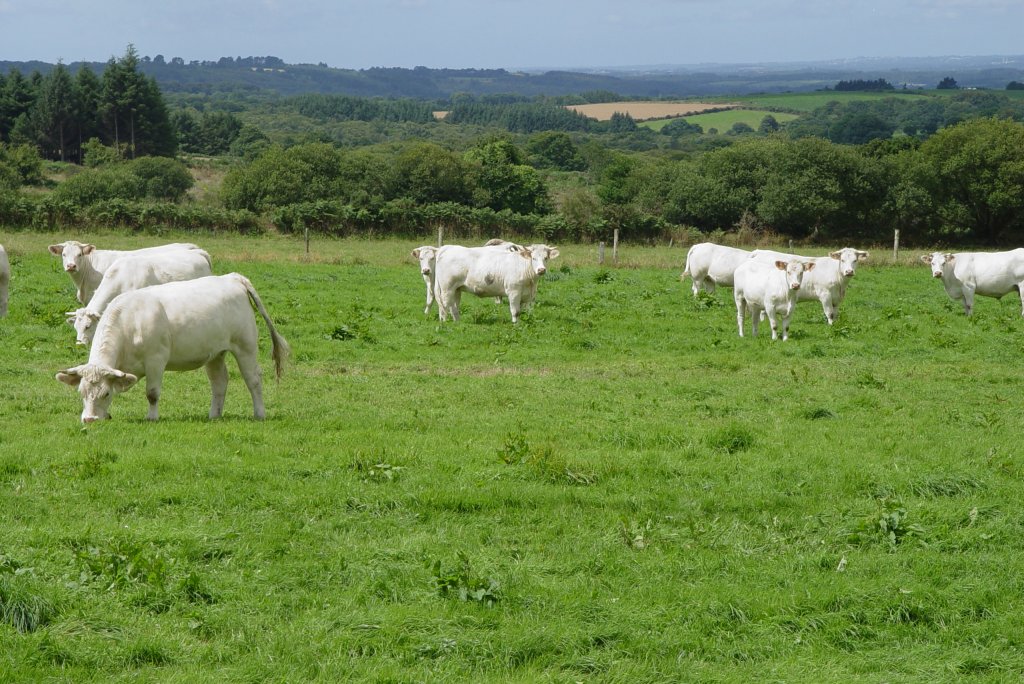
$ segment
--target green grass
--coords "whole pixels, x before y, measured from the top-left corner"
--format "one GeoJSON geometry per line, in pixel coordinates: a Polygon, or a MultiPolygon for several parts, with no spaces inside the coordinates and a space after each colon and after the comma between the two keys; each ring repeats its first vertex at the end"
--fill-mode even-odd
{"type": "MultiPolygon", "coordinates": [[[[773,116],[780,124],[796,119],[799,115],[761,110],[735,109],[683,117],[688,122],[701,125],[705,132],[715,127],[721,134],[727,132],[735,123],[742,122],[757,130],[763,118],[767,115],[773,116]]],[[[646,126],[654,130],[658,131],[673,119],[663,119],[643,122],[637,125],[646,126]]]]}
{"type": "MultiPolygon", "coordinates": [[[[1024,672],[1020,536],[1024,525],[1020,351],[1024,326],[1017,297],[980,299],[968,320],[909,252],[900,266],[886,266],[884,250],[859,269],[834,328],[811,302],[799,306],[788,343],[738,337],[729,290],[695,300],[679,277],[685,249],[626,247],[619,268],[597,267],[594,247],[565,245],[540,288],[537,305],[516,327],[492,299],[463,298],[464,320],[446,326],[422,315],[423,286],[405,241],[316,241],[309,260],[296,240],[188,237],[211,251],[217,272],[239,270],[251,279],[295,355],[280,384],[266,383],[267,420],[258,424],[233,363],[224,420],[207,422],[208,386],[204,372],[166,375],[159,423],[145,423],[145,393],[136,387],[114,401],[112,421],[81,427],[79,398],[52,374],[85,358],[62,314],[74,304],[72,285],[44,247],[64,236],[9,233],[1,238],[13,260],[11,315],[0,321],[0,675],[3,681],[1014,681],[1024,672]]],[[[141,246],[142,238],[99,234],[99,246],[141,246]]]]}
{"type": "Polygon", "coordinates": [[[834,101],[845,103],[860,101],[871,101],[894,97],[926,97],[940,91],[928,91],[928,95],[924,95],[922,91],[858,92],[816,91],[812,92],[767,94],[731,97],[728,101],[743,103],[753,107],[784,110],[803,113],[812,111],[834,101]]]}

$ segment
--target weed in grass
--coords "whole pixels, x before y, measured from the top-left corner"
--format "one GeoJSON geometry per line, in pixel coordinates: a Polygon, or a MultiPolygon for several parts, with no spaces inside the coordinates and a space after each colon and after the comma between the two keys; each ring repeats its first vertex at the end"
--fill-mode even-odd
{"type": "Polygon", "coordinates": [[[642,522],[636,520],[624,519],[620,521],[619,530],[620,537],[627,547],[633,550],[641,550],[647,548],[651,542],[651,536],[654,529],[654,522],[649,518],[642,522]]]}
{"type": "Polygon", "coordinates": [[[476,602],[488,606],[493,606],[502,599],[499,582],[493,578],[485,577],[475,573],[467,555],[461,550],[458,554],[458,562],[455,568],[448,570],[442,568],[441,560],[436,558],[431,565],[429,559],[427,566],[432,572],[434,586],[440,596],[444,598],[457,598],[461,601],[468,602],[476,602]]]}
{"type": "Polygon", "coordinates": [[[861,521],[856,530],[847,537],[851,543],[869,543],[873,541],[880,541],[894,549],[909,539],[923,537],[925,530],[919,525],[908,521],[909,515],[907,510],[901,501],[894,499],[886,499],[881,502],[881,510],[875,514],[861,521]]]}
{"type": "Polygon", "coordinates": [[[601,268],[593,275],[593,282],[597,284],[607,284],[612,282],[615,278],[614,273],[606,268],[601,268]]]}
{"type": "Polygon", "coordinates": [[[362,481],[367,482],[383,483],[396,481],[404,468],[401,466],[397,466],[384,462],[369,462],[358,457],[352,464],[352,469],[359,473],[362,481]]]}
{"type": "Polygon", "coordinates": [[[868,371],[861,371],[854,380],[854,384],[860,388],[869,389],[885,389],[887,385],[884,379],[880,379],[868,371]]]}
{"type": "Polygon", "coordinates": [[[814,408],[808,409],[803,412],[803,417],[809,420],[814,420],[831,419],[837,417],[836,413],[830,409],[825,407],[816,407],[814,408]]]}
{"type": "Polygon", "coordinates": [[[744,425],[737,423],[730,423],[706,435],[705,441],[712,449],[730,454],[748,450],[755,444],[756,440],[752,431],[744,425]]]}
{"type": "Polygon", "coordinates": [[[114,541],[109,547],[81,544],[74,544],[73,549],[75,557],[83,568],[83,580],[103,580],[108,591],[127,587],[133,585],[147,585],[153,588],[162,590],[167,584],[169,572],[169,563],[160,550],[151,544],[136,543],[128,540],[114,541]]]}
{"type": "Polygon", "coordinates": [[[30,585],[28,580],[23,577],[0,575],[0,623],[5,623],[22,633],[33,632],[52,621],[57,612],[53,604],[30,585]]]}

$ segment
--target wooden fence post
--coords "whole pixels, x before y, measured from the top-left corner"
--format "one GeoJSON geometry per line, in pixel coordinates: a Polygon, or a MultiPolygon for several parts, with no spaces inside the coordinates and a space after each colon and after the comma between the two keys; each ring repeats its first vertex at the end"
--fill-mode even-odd
{"type": "Polygon", "coordinates": [[[438,229],[438,234],[437,243],[439,247],[443,245],[444,233],[444,226],[439,224],[438,229]]]}
{"type": "Polygon", "coordinates": [[[603,241],[599,243],[599,265],[603,265],[605,256],[605,244],[603,241]]]}
{"type": "Polygon", "coordinates": [[[614,229],[613,236],[613,265],[617,266],[618,260],[619,229],[614,229]]]}
{"type": "Polygon", "coordinates": [[[309,227],[307,223],[304,227],[305,250],[306,255],[308,258],[310,251],[309,227]]]}
{"type": "Polygon", "coordinates": [[[899,236],[900,232],[899,229],[896,229],[894,235],[893,257],[893,261],[895,264],[898,260],[899,248],[899,236]]]}

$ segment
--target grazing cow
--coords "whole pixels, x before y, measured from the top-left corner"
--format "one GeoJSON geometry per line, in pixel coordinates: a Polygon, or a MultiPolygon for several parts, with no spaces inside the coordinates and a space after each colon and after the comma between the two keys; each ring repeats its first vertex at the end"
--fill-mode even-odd
{"type": "Polygon", "coordinates": [[[788,261],[778,260],[770,265],[754,259],[748,259],[735,270],[734,292],[739,336],[743,337],[745,312],[749,309],[751,316],[752,336],[757,336],[761,311],[765,312],[770,322],[772,339],[778,339],[777,315],[782,313],[782,339],[787,341],[789,322],[805,272],[815,269],[816,263],[797,260],[788,261]]]}
{"type": "Polygon", "coordinates": [[[62,257],[63,267],[77,288],[76,297],[81,304],[85,304],[97,289],[104,273],[118,258],[133,254],[141,254],[176,249],[200,249],[197,245],[189,243],[176,243],[129,251],[96,249],[94,245],[71,240],[49,246],[49,253],[62,257]]]}
{"type": "Polygon", "coordinates": [[[440,248],[436,256],[435,294],[438,303],[440,320],[444,322],[449,314],[456,322],[460,315],[461,293],[467,291],[482,297],[507,296],[513,323],[517,322],[522,306],[531,304],[535,296],[537,281],[546,271],[546,260],[556,258],[560,254],[557,248],[541,245],[533,250],[513,244],[477,247],[447,245],[440,248]]]}
{"type": "Polygon", "coordinates": [[[96,324],[111,301],[122,293],[164,283],[194,279],[212,275],[210,255],[200,248],[164,253],[153,253],[120,257],[108,268],[99,286],[86,306],[68,313],[68,322],[76,329],[78,344],[90,344],[93,338],[96,324]]]}
{"type": "Polygon", "coordinates": [[[419,260],[421,273],[423,279],[426,287],[426,305],[424,310],[424,314],[428,314],[435,298],[434,291],[434,275],[435,261],[438,248],[430,245],[424,245],[413,250],[411,254],[415,258],[419,260]]]}
{"type": "Polygon", "coordinates": [[[265,414],[262,392],[262,372],[258,360],[258,332],[250,304],[250,300],[267,324],[272,340],[272,354],[278,379],[289,350],[287,342],[277,331],[251,282],[240,274],[233,273],[153,286],[124,293],[113,300],[100,319],[87,363],[57,373],[58,380],[78,389],[83,401],[82,423],[110,417],[109,410],[114,395],[128,389],[142,377],[146,377],[149,420],[158,420],[158,404],[164,370],[187,371],[204,366],[210,381],[212,395],[209,417],[216,418],[222,415],[228,379],[225,353],[232,352],[252,398],[255,419],[263,419],[265,414]]]}
{"type": "Polygon", "coordinates": [[[0,317],[6,316],[8,312],[8,298],[9,292],[10,270],[9,261],[7,253],[2,245],[0,245],[0,317]]]}
{"type": "Polygon", "coordinates": [[[931,266],[933,277],[940,278],[949,297],[962,303],[967,317],[972,314],[975,294],[999,299],[1014,289],[1022,296],[1022,317],[1024,314],[1024,247],[1004,252],[971,252],[951,253],[935,252],[920,258],[931,266]]]}
{"type": "Polygon", "coordinates": [[[687,276],[691,277],[693,294],[696,297],[702,288],[709,292],[714,292],[716,286],[733,287],[735,269],[750,257],[751,251],[706,242],[693,245],[688,252],[684,269],[680,276],[681,281],[687,276]]]}
{"type": "Polygon", "coordinates": [[[800,260],[815,263],[815,269],[804,276],[797,297],[798,301],[816,300],[820,302],[829,326],[834,323],[838,312],[838,308],[844,299],[849,281],[855,274],[856,263],[860,260],[867,260],[869,252],[847,247],[830,253],[823,257],[805,257],[768,250],[753,250],[751,258],[767,263],[772,263],[779,260],[787,261],[800,260]]]}

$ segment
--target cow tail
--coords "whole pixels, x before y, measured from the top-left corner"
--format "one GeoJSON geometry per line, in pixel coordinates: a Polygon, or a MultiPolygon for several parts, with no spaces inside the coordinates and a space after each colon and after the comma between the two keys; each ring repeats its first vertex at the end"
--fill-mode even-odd
{"type": "Polygon", "coordinates": [[[692,252],[693,247],[688,250],[684,268],[680,276],[680,280],[684,280],[687,276],[692,278],[690,271],[690,260],[692,252]]]}
{"type": "Polygon", "coordinates": [[[285,361],[292,351],[287,342],[277,331],[257,292],[251,282],[241,274],[235,274],[245,287],[250,299],[266,323],[272,339],[272,356],[275,363],[275,378],[280,379],[285,361]]]}

